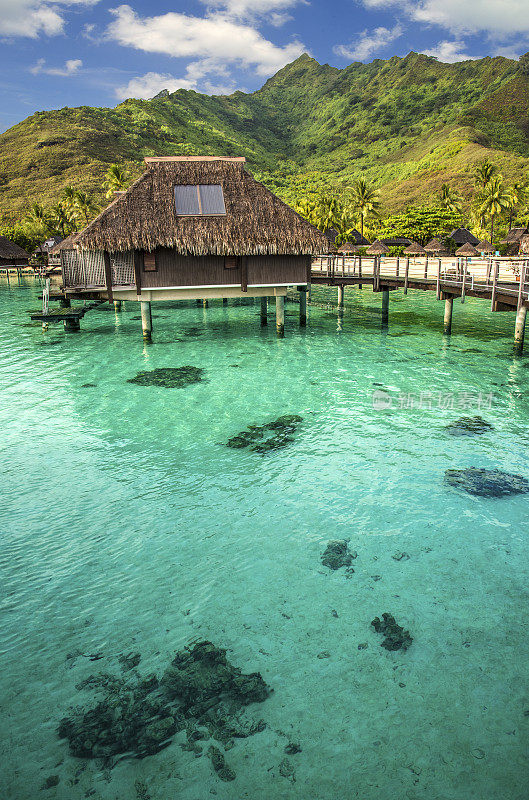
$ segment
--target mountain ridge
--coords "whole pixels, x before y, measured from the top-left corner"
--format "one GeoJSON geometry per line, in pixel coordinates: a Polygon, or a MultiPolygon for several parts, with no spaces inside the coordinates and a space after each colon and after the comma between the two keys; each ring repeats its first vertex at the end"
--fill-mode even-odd
{"type": "Polygon", "coordinates": [[[443,182],[448,182],[468,197],[471,189],[470,168],[478,161],[490,157],[511,181],[529,169],[529,79],[516,62],[500,56],[448,65],[426,55],[412,52],[405,56],[365,63],[355,62],[342,69],[322,64],[306,53],[280,70],[254,92],[214,97],[183,89],[160,93],[151,100],[127,99],[113,108],[84,106],[37,112],[0,135],[0,218],[4,223],[17,220],[35,199],[48,204],[56,202],[65,184],[92,192],[102,199],[101,182],[110,162],[125,163],[134,177],[141,172],[144,155],[196,154],[245,155],[251,170],[286,201],[327,188],[343,190],[361,173],[380,187],[385,208],[398,211],[411,201],[428,204],[443,182]]]}

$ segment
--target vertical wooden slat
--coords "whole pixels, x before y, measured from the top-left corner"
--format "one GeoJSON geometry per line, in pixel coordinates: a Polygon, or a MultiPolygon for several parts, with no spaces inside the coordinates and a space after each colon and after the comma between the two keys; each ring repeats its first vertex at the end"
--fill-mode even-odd
{"type": "Polygon", "coordinates": [[[135,250],[133,254],[134,272],[135,281],[136,285],[137,296],[141,296],[142,284],[142,251],[135,250]]]}
{"type": "Polygon", "coordinates": [[[522,305],[523,297],[523,288],[525,280],[525,261],[521,263],[520,274],[520,280],[518,296],[517,307],[517,311],[519,311],[522,305]]]}
{"type": "Polygon", "coordinates": [[[404,287],[404,294],[407,294],[408,286],[409,266],[409,264],[410,260],[408,255],[406,258],[405,272],[404,287]]]}
{"type": "Polygon", "coordinates": [[[463,258],[461,264],[462,262],[462,276],[461,299],[462,305],[465,301],[465,291],[466,279],[468,259],[463,258]]]}
{"type": "Polygon", "coordinates": [[[436,294],[437,300],[441,300],[440,278],[441,280],[441,258],[439,258],[438,261],[437,277],[436,288],[436,294]]]}
{"type": "Polygon", "coordinates": [[[400,259],[400,256],[397,256],[396,267],[396,276],[398,279],[399,275],[400,259]]]}
{"type": "Polygon", "coordinates": [[[110,254],[105,250],[104,255],[105,281],[108,297],[108,302],[111,303],[113,302],[112,282],[112,269],[111,265],[110,254]]]}
{"type": "Polygon", "coordinates": [[[243,256],[241,260],[241,292],[247,292],[248,284],[248,257],[243,256]]]}
{"type": "Polygon", "coordinates": [[[425,264],[425,269],[424,278],[427,279],[428,273],[428,254],[426,255],[425,264]]]}

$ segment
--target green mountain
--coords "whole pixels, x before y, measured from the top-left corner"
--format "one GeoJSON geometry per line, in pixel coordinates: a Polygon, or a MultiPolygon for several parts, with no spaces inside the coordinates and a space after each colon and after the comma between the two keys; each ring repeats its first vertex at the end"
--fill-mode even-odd
{"type": "Polygon", "coordinates": [[[387,210],[398,210],[415,201],[429,203],[445,181],[469,196],[472,182],[470,172],[477,161],[490,157],[511,181],[529,173],[529,77],[517,61],[497,57],[448,65],[416,52],[403,58],[395,57],[366,64],[355,63],[342,70],[319,63],[305,54],[284,68],[255,93],[211,97],[191,91],[163,92],[151,101],[127,100],[113,109],[82,107],[37,113],[0,135],[0,217],[5,223],[20,217],[34,199],[47,204],[54,203],[65,184],[100,194],[103,175],[111,162],[125,162],[135,176],[141,172],[144,155],[198,154],[245,155],[251,170],[288,201],[324,187],[344,188],[361,173],[379,186],[387,210]]]}

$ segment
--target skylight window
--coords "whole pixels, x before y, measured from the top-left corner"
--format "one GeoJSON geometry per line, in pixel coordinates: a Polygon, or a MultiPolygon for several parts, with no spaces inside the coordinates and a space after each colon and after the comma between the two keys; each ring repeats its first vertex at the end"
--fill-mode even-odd
{"type": "Polygon", "coordinates": [[[210,185],[180,185],[174,187],[176,213],[180,216],[203,216],[226,215],[226,211],[222,187],[219,183],[210,185]]]}

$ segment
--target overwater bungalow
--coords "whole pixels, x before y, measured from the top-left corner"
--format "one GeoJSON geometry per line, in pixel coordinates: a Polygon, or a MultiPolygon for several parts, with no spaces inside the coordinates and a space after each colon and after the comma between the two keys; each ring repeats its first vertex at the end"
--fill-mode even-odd
{"type": "Polygon", "coordinates": [[[0,267],[14,268],[21,267],[27,267],[29,262],[30,255],[21,247],[4,236],[0,236],[0,267]]]}
{"type": "Polygon", "coordinates": [[[432,239],[426,244],[424,248],[428,255],[437,257],[441,257],[449,255],[449,251],[445,244],[440,240],[442,239],[436,237],[432,239]]]}
{"type": "Polygon", "coordinates": [[[301,319],[303,323],[306,288],[310,280],[311,257],[328,251],[329,243],[324,234],[301,217],[246,171],[243,158],[207,157],[145,158],[147,171],[81,232],[60,244],[65,295],[113,301],[136,300],[141,301],[144,336],[149,339],[151,327],[150,301],[165,300],[231,298],[261,297],[261,321],[266,322],[266,297],[275,296],[278,332],[284,327],[284,300],[288,287],[299,286],[302,294],[301,319]]]}

